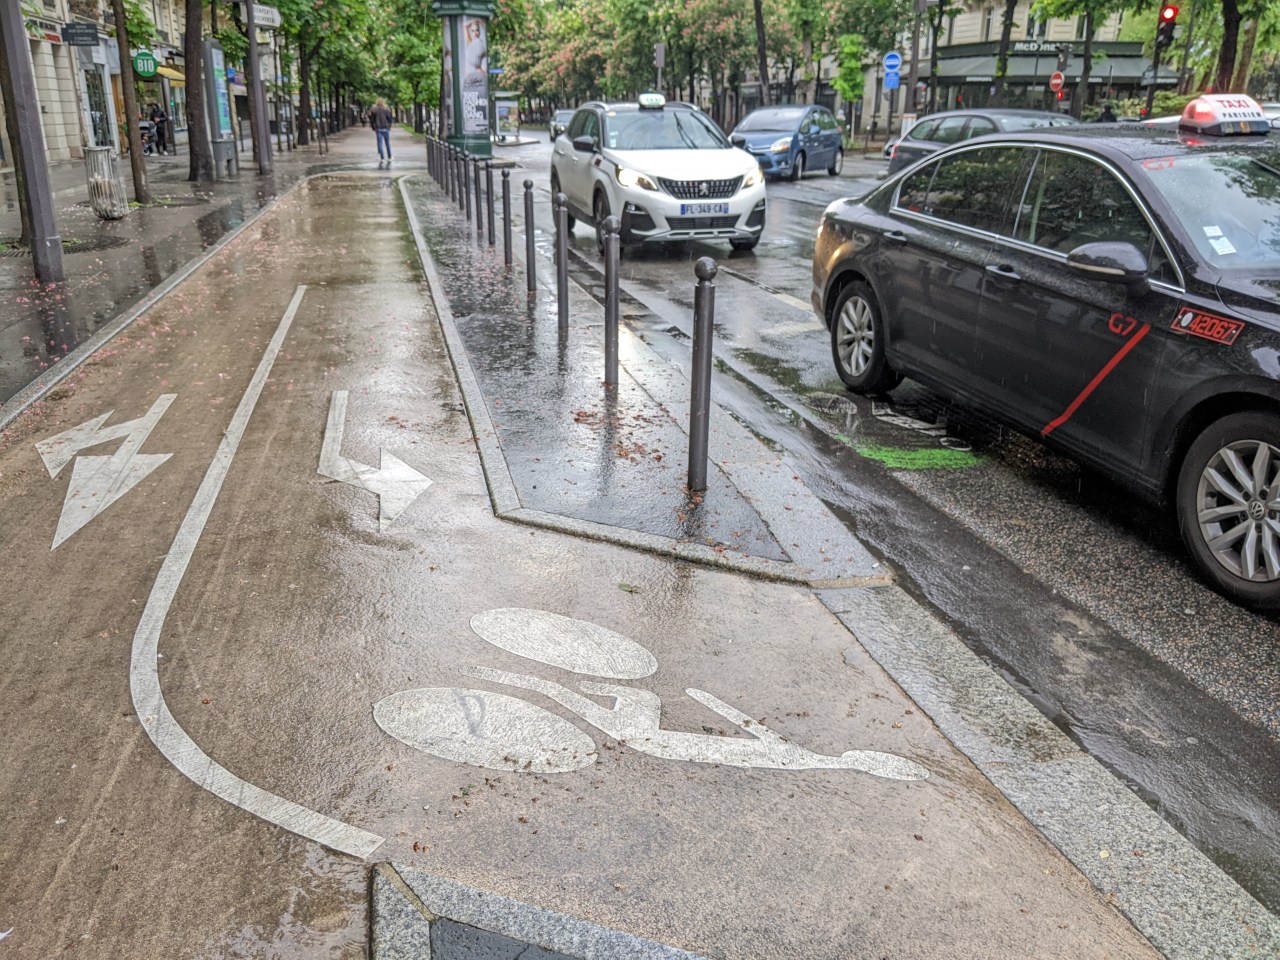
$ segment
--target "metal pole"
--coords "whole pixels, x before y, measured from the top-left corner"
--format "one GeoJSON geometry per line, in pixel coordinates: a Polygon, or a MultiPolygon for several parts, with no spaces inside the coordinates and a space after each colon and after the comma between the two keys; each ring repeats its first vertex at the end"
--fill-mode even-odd
{"type": "Polygon", "coordinates": [[[524,220],[527,267],[527,289],[529,293],[536,292],[537,287],[536,278],[535,246],[534,235],[533,181],[527,179],[523,181],[524,191],[524,220]]]}
{"type": "Polygon", "coordinates": [[[259,175],[272,174],[272,149],[267,125],[265,92],[261,72],[261,63],[254,12],[255,3],[250,2],[245,4],[249,50],[251,94],[254,100],[255,108],[254,124],[256,137],[259,147],[259,175]]]}
{"type": "MultiPolygon", "coordinates": [[[[907,102],[910,106],[912,113],[918,116],[919,112],[916,100],[916,85],[919,79],[919,64],[921,21],[922,16],[926,8],[925,0],[915,0],[912,36],[911,60],[908,78],[908,93],[907,102]]],[[[935,79],[931,77],[931,82],[935,79]]]]}
{"type": "MultiPolygon", "coordinates": [[[[32,260],[37,279],[47,284],[65,281],[62,242],[58,233],[48,164],[41,124],[30,49],[20,3],[0,3],[0,32],[16,101],[6,106],[14,112],[19,139],[16,147],[22,178],[18,183],[26,189],[32,230],[32,260]]],[[[121,54],[127,69],[132,69],[125,49],[121,54]]],[[[130,128],[136,126],[137,119],[130,117],[130,128]]]]}
{"type": "Polygon", "coordinates": [[[702,257],[695,264],[695,274],[699,281],[695,288],[692,366],[691,405],[689,433],[688,488],[691,492],[701,492],[707,489],[708,447],[715,287],[713,281],[718,269],[715,261],[708,257],[702,257]]]}
{"type": "Polygon", "coordinates": [[[464,180],[466,172],[466,153],[462,148],[458,148],[455,165],[455,174],[458,184],[458,205],[460,210],[469,207],[469,183],[464,180]]]}
{"type": "Polygon", "coordinates": [[[491,162],[486,161],[485,167],[486,175],[487,219],[487,234],[489,245],[492,246],[496,244],[495,226],[494,186],[493,169],[491,162]]]}
{"type": "Polygon", "coordinates": [[[616,387],[618,382],[619,350],[619,285],[620,219],[615,216],[608,216],[604,221],[605,309],[605,385],[616,387]]]}
{"type": "Polygon", "coordinates": [[[463,191],[465,202],[465,212],[468,222],[471,218],[472,214],[471,189],[471,164],[465,156],[462,161],[463,185],[463,191]]]}
{"type": "Polygon", "coordinates": [[[511,209],[510,172],[504,169],[501,175],[502,181],[503,228],[504,242],[504,262],[506,267],[510,268],[513,263],[511,209]]]}
{"type": "Polygon", "coordinates": [[[478,235],[483,236],[484,231],[482,211],[483,207],[482,202],[482,182],[480,161],[477,159],[472,159],[472,172],[474,181],[476,225],[478,235]]]}
{"type": "Polygon", "coordinates": [[[554,197],[555,231],[555,263],[556,269],[558,322],[564,328],[568,323],[568,271],[567,267],[568,223],[567,196],[558,191],[554,197]]]}
{"type": "Polygon", "coordinates": [[[284,150],[283,143],[283,119],[281,109],[280,86],[280,66],[277,34],[272,32],[272,60],[274,73],[273,81],[274,100],[274,106],[277,130],[276,136],[277,152],[283,154],[284,150]]]}

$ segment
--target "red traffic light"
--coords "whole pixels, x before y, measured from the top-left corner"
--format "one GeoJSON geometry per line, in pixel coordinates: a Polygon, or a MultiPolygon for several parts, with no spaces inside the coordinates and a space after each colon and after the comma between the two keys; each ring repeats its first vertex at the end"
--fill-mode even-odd
{"type": "Polygon", "coordinates": [[[1162,23],[1175,21],[1178,15],[1179,9],[1176,5],[1166,4],[1160,10],[1159,18],[1162,23]]]}

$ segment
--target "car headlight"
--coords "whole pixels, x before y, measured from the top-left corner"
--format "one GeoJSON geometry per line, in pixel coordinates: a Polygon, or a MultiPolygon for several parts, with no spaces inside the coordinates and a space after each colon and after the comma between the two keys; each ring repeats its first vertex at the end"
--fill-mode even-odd
{"type": "Polygon", "coordinates": [[[615,171],[616,180],[624,187],[633,187],[638,186],[649,191],[657,191],[658,187],[649,177],[633,170],[618,166],[615,171]]]}
{"type": "Polygon", "coordinates": [[[760,183],[763,181],[763,174],[759,167],[757,167],[746,174],[743,183],[743,188],[751,187],[760,183]]]}
{"type": "Polygon", "coordinates": [[[789,151],[792,144],[792,137],[787,137],[778,140],[773,143],[770,148],[770,151],[776,153],[789,151]]]}

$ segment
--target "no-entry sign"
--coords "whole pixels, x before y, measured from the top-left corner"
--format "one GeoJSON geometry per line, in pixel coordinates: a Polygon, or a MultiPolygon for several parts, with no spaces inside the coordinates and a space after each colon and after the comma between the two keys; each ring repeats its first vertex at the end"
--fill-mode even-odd
{"type": "Polygon", "coordinates": [[[1053,91],[1058,91],[1062,89],[1065,82],[1065,78],[1063,73],[1059,71],[1053,73],[1049,80],[1049,88],[1053,91]]]}

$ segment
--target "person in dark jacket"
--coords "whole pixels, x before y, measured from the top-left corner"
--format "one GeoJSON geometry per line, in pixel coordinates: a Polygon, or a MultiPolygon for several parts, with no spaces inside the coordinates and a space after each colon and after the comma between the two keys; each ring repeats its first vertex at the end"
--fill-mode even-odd
{"type": "Polygon", "coordinates": [[[1114,123],[1119,120],[1112,110],[1111,103],[1105,103],[1102,111],[1094,122],[1107,123],[1114,123]]]}
{"type": "Polygon", "coordinates": [[[152,103],[150,110],[149,118],[154,126],[157,150],[161,154],[166,154],[170,152],[169,133],[169,115],[159,103],[152,103]]]}
{"type": "Polygon", "coordinates": [[[378,98],[374,106],[369,113],[370,124],[375,133],[380,163],[384,160],[389,163],[392,158],[389,134],[392,126],[392,115],[383,98],[378,98]]]}

